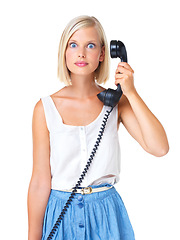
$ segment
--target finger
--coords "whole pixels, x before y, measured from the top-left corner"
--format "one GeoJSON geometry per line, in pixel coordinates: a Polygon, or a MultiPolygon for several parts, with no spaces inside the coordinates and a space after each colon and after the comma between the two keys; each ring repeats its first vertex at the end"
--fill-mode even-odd
{"type": "Polygon", "coordinates": [[[134,73],[134,71],[131,67],[127,62],[121,62],[117,65],[120,66],[122,66],[127,69],[134,73]]]}
{"type": "Polygon", "coordinates": [[[122,85],[121,84],[119,80],[115,80],[115,85],[117,86],[118,84],[122,85]]]}
{"type": "Polygon", "coordinates": [[[122,66],[118,66],[116,70],[116,73],[123,73],[128,74],[129,72],[130,71],[122,66]]]}
{"type": "Polygon", "coordinates": [[[119,83],[122,87],[122,80],[121,79],[117,79],[116,81],[115,79],[115,85],[117,86],[119,83]]]}
{"type": "Polygon", "coordinates": [[[115,79],[120,79],[124,78],[124,74],[118,73],[120,74],[116,74],[115,77],[115,79]]]}

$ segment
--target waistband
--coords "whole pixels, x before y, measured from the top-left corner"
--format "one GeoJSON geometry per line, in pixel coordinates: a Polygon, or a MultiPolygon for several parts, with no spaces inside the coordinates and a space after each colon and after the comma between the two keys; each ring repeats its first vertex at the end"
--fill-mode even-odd
{"type": "MultiPolygon", "coordinates": [[[[92,194],[92,193],[104,191],[109,189],[113,187],[114,186],[106,187],[108,186],[105,186],[101,187],[94,188],[90,187],[83,187],[80,189],[76,189],[76,193],[81,193],[82,195],[87,194],[92,194]]],[[[63,190],[66,192],[71,192],[74,190],[72,189],[68,190],[63,190]]]]}
{"type": "MultiPolygon", "coordinates": [[[[76,192],[74,196],[75,201],[81,195],[85,201],[91,201],[103,199],[108,196],[114,193],[116,193],[116,191],[115,187],[111,184],[105,183],[104,185],[104,183],[100,185],[91,185],[87,186],[92,188],[92,190],[96,190],[97,188],[97,192],[93,192],[93,194],[84,194],[76,192]],[[99,189],[103,187],[107,187],[107,190],[99,191],[98,190],[99,189]]],[[[69,192],[62,190],[63,191],[59,190],[51,189],[50,199],[56,197],[54,198],[61,200],[68,200],[68,199],[71,194],[71,192],[69,192]]],[[[78,187],[79,190],[81,190],[86,187],[78,187]]]]}

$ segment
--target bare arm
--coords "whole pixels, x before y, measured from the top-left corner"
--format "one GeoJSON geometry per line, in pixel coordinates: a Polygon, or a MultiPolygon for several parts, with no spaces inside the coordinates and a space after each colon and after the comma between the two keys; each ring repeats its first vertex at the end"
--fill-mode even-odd
{"type": "Polygon", "coordinates": [[[130,66],[126,63],[120,63],[117,69],[116,74],[116,84],[120,83],[124,94],[121,99],[119,103],[119,111],[120,115],[119,116],[120,120],[124,125],[128,131],[139,143],[146,151],[158,157],[163,156],[169,151],[169,147],[167,137],[165,131],[163,127],[159,121],[149,109],[138,94],[134,86],[133,77],[134,72],[130,66]],[[117,73],[122,71],[122,74],[117,73]]]}
{"type": "Polygon", "coordinates": [[[50,158],[50,154],[49,133],[46,124],[46,122],[43,107],[41,100],[36,104],[34,109],[33,116],[32,124],[33,142],[33,168],[31,180],[29,185],[27,202],[28,206],[28,240],[41,240],[42,236],[42,232],[43,222],[46,206],[48,201],[51,188],[51,183],[50,158]]]}
{"type": "Polygon", "coordinates": [[[119,104],[121,110],[120,111],[120,117],[121,121],[127,130],[134,139],[142,146],[144,150],[153,155],[159,157],[163,156],[168,152],[169,148],[168,142],[165,131],[163,127],[159,121],[148,108],[138,94],[136,94],[129,97],[129,102],[128,99],[124,96],[122,97],[121,104],[119,104]]]}

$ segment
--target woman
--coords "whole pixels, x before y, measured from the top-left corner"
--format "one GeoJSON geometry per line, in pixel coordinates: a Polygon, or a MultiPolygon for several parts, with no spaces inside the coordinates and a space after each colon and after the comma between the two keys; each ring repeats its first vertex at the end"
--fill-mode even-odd
{"type": "MultiPolygon", "coordinates": [[[[33,170],[28,193],[29,235],[29,240],[47,239],[57,219],[69,197],[85,166],[95,143],[105,112],[109,107],[104,105],[97,97],[98,93],[105,89],[98,84],[107,82],[109,72],[109,60],[107,40],[101,24],[95,17],[81,16],[72,20],[65,29],[60,40],[59,51],[58,74],[60,79],[66,86],[50,96],[41,98],[37,103],[34,109],[32,127],[33,125],[33,170]]],[[[118,128],[121,121],[127,130],[145,151],[156,156],[163,156],[169,151],[168,142],[165,131],[159,121],[150,111],[138,94],[134,86],[133,70],[128,63],[122,62],[117,65],[115,76],[115,84],[120,83],[123,93],[119,102],[114,108],[109,117],[102,139],[92,163],[83,181],[57,230],[52,239],[82,239],[91,240],[108,239],[135,240],[134,233],[126,209],[120,196],[113,185],[119,181],[120,163],[120,153],[118,137],[118,128]],[[84,187],[88,187],[86,195],[84,187]]]]}

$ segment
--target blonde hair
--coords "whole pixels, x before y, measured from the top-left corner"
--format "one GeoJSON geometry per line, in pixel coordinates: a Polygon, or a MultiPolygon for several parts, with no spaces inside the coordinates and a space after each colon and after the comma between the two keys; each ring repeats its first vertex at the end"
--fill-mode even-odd
{"type": "Polygon", "coordinates": [[[59,45],[58,58],[58,77],[60,81],[65,83],[65,85],[71,85],[70,74],[70,73],[66,65],[65,53],[66,53],[67,44],[70,38],[73,34],[76,31],[83,28],[88,27],[94,26],[97,30],[99,36],[101,47],[104,46],[105,48],[105,57],[103,61],[99,63],[98,67],[95,71],[95,79],[97,83],[101,84],[105,84],[109,77],[109,63],[110,65],[109,56],[109,51],[106,36],[103,28],[99,21],[94,17],[92,16],[82,15],[71,20],[67,25],[62,34],[59,45]]]}

